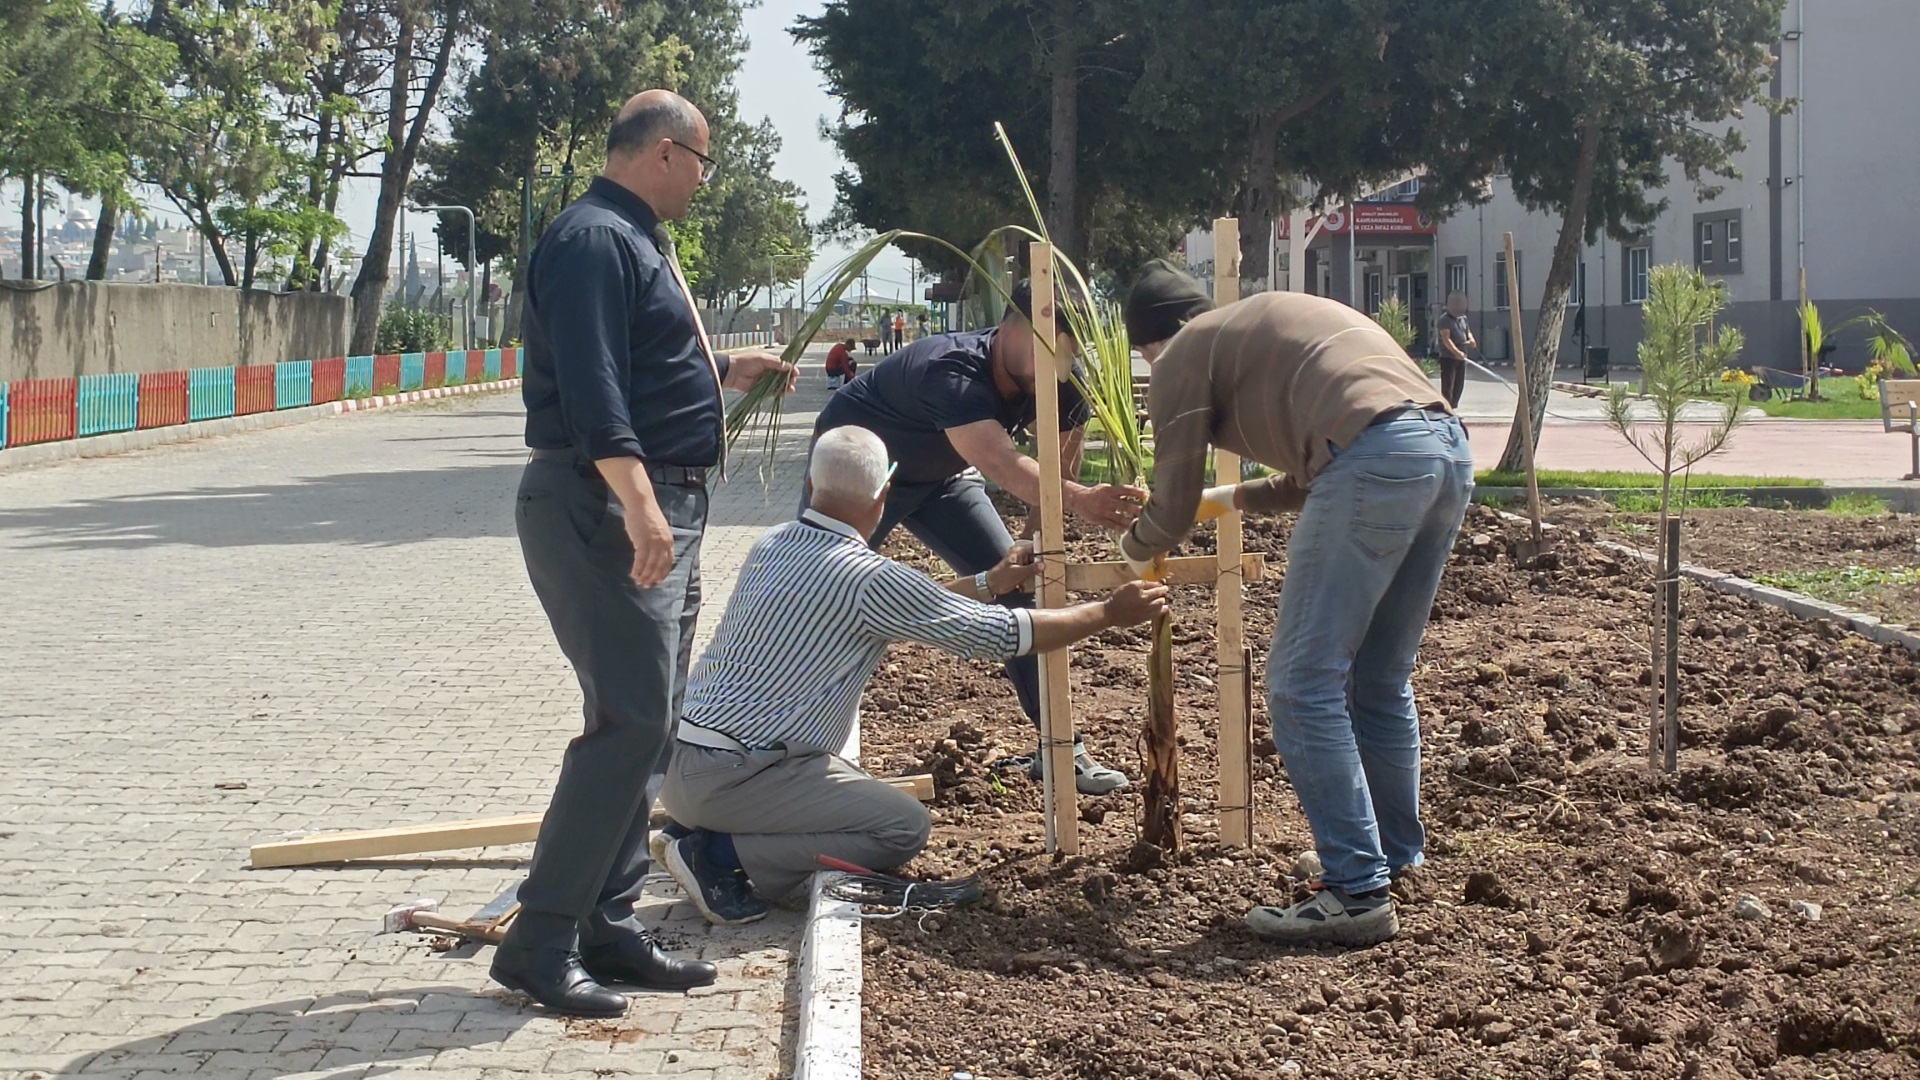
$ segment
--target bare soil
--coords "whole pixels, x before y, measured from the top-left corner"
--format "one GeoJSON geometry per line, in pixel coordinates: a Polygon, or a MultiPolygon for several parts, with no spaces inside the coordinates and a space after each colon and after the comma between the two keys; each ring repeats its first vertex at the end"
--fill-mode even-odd
{"type": "MultiPolygon", "coordinates": [[[[1685,587],[1683,750],[1677,776],[1650,773],[1645,622],[1651,583],[1644,569],[1571,537],[1543,567],[1518,568],[1509,555],[1520,533],[1476,507],[1442,586],[1415,680],[1423,713],[1430,862],[1408,882],[1397,940],[1360,951],[1279,949],[1254,938],[1240,921],[1250,907],[1306,894],[1290,872],[1311,840],[1255,704],[1257,845],[1240,851],[1215,844],[1213,596],[1201,588],[1179,590],[1177,659],[1187,848],[1172,856],[1137,849],[1138,791],[1080,800],[1082,854],[1061,860],[1043,851],[1039,785],[992,763],[1032,749],[1032,736],[997,669],[915,647],[896,650],[864,699],[863,755],[875,772],[934,771],[938,780],[934,842],[910,870],[935,877],[982,871],[990,898],[966,911],[867,924],[864,1066],[869,1077],[944,1080],[962,1068],[979,1077],[1227,1077],[1920,1076],[1920,828],[1920,668],[1912,656],[1738,599],[1685,587]],[[1739,918],[1735,904],[1748,893],[1769,909],[1766,919],[1739,918]],[[1791,909],[1796,900],[1820,904],[1817,922],[1791,909]]],[[[1137,737],[1145,718],[1145,632],[1110,632],[1074,651],[1073,686],[1077,722],[1096,753],[1139,779],[1137,737]]],[[[1248,589],[1248,634],[1259,667],[1280,582],[1276,573],[1248,589]]],[[[1283,569],[1285,522],[1249,521],[1249,543],[1283,569]]],[[[903,537],[891,553],[935,567],[927,552],[903,537]]],[[[1111,558],[1105,539],[1074,544],[1082,558],[1111,558]]]]}
{"type": "MultiPolygon", "coordinates": [[[[1842,570],[1850,566],[1879,570],[1910,570],[1920,567],[1920,514],[1852,516],[1817,511],[1755,508],[1692,509],[1683,516],[1682,557],[1684,561],[1749,578],[1778,572],[1842,570]]],[[[1604,503],[1585,500],[1552,505],[1546,519],[1589,532],[1591,536],[1653,551],[1656,515],[1620,513],[1604,503]]],[[[1812,593],[1892,621],[1920,627],[1920,585],[1909,581],[1856,589],[1806,586],[1812,593]]]]}

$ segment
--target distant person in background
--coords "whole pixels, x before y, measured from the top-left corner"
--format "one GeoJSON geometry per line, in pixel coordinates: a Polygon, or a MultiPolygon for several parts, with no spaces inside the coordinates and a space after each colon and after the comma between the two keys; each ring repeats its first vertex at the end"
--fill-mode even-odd
{"type": "Polygon", "coordinates": [[[1469,351],[1477,349],[1478,344],[1466,317],[1467,299],[1463,293],[1449,294],[1445,313],[1439,321],[1438,338],[1440,353],[1441,392],[1450,407],[1457,408],[1463,394],[1469,351]]]}
{"type": "Polygon", "coordinates": [[[837,389],[852,379],[857,373],[857,365],[852,356],[853,339],[834,344],[827,355],[825,366],[828,387],[837,389]]]}
{"type": "Polygon", "coordinates": [[[916,331],[916,341],[929,336],[931,332],[928,317],[924,313],[917,316],[916,331]]]}
{"type": "Polygon", "coordinates": [[[905,342],[905,334],[906,322],[904,312],[895,313],[893,326],[894,330],[894,347],[899,349],[905,342]]]}

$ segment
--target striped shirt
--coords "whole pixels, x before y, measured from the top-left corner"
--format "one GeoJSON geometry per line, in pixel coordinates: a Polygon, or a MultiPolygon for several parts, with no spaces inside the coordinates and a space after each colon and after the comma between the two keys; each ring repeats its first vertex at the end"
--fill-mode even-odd
{"type": "Polygon", "coordinates": [[[1032,651],[1032,630],[1028,611],[979,603],[945,589],[921,573],[872,551],[855,528],[809,509],[798,520],[772,528],[752,546],[711,643],[689,675],[682,716],[686,722],[728,735],[750,748],[763,749],[779,744],[838,753],[853,730],[862,691],[892,641],[914,641],[972,659],[1005,660],[1032,651]]]}

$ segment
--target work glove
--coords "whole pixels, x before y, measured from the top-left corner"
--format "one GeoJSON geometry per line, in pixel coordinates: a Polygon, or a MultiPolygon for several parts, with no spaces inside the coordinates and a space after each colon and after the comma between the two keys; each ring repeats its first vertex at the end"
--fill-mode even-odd
{"type": "Polygon", "coordinates": [[[1163,555],[1150,555],[1144,560],[1135,558],[1128,545],[1128,534],[1123,534],[1118,544],[1122,559],[1137,579],[1153,582],[1161,581],[1163,573],[1163,555]]]}
{"type": "Polygon", "coordinates": [[[1237,484],[1227,484],[1204,489],[1196,517],[1196,523],[1212,520],[1236,510],[1234,503],[1237,484]]]}

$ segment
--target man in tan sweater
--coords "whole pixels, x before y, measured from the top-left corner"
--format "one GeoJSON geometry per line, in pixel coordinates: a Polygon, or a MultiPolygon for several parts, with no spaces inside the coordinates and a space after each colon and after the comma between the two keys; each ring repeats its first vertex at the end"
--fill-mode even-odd
{"type": "Polygon", "coordinates": [[[1257,511],[1298,510],[1266,673],[1273,737],[1312,830],[1324,869],[1322,890],[1292,907],[1256,907],[1247,918],[1257,934],[1286,943],[1364,945],[1386,940],[1398,932],[1390,881],[1423,858],[1424,833],[1418,808],[1420,735],[1410,679],[1420,638],[1474,484],[1465,431],[1434,387],[1395,341],[1364,315],[1336,301],[1304,294],[1266,292],[1214,311],[1197,282],[1163,265],[1150,267],[1127,300],[1129,334],[1153,366],[1148,401],[1156,452],[1151,500],[1120,542],[1124,557],[1139,571],[1184,539],[1197,518],[1236,508],[1257,511]],[[1271,478],[1203,490],[1208,447],[1219,446],[1277,471],[1271,478]]]}

